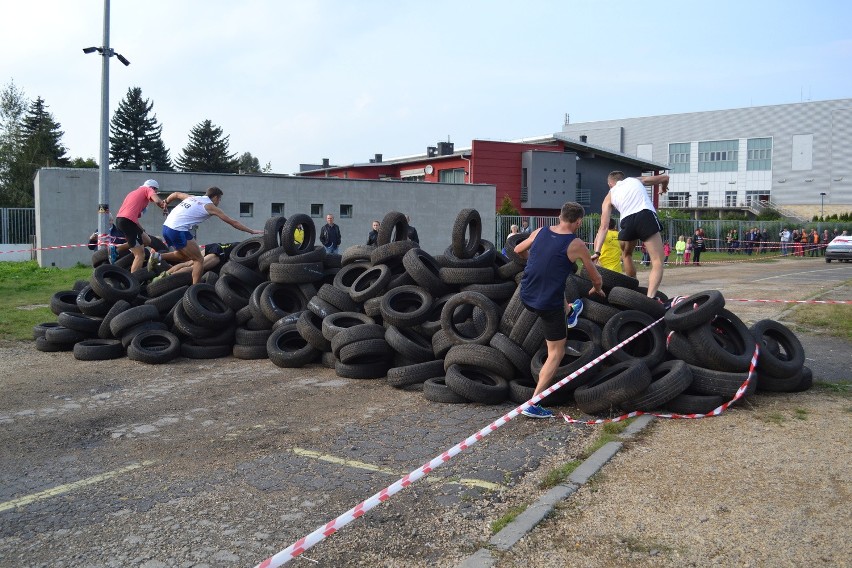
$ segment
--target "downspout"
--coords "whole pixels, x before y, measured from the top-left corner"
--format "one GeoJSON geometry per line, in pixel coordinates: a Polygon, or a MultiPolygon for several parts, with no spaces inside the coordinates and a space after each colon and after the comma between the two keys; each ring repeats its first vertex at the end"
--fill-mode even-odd
{"type": "Polygon", "coordinates": [[[468,162],[468,182],[466,183],[473,183],[472,172],[471,159],[469,158],[465,158],[463,154],[460,157],[468,162]]]}

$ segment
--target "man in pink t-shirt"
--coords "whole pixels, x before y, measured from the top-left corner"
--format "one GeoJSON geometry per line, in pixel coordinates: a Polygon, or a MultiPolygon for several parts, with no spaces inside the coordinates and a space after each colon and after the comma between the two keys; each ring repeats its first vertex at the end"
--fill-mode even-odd
{"type": "MultiPolygon", "coordinates": [[[[166,203],[158,197],[156,190],[160,188],[157,181],[150,179],[145,181],[143,185],[132,191],[125,198],[116,216],[115,226],[126,236],[127,245],[134,256],[131,273],[142,267],[145,261],[144,240],[148,240],[144,230],[138,221],[149,202],[156,203],[164,212],[168,210],[166,203]]],[[[110,247],[110,254],[111,262],[114,261],[114,247],[110,247]]]]}

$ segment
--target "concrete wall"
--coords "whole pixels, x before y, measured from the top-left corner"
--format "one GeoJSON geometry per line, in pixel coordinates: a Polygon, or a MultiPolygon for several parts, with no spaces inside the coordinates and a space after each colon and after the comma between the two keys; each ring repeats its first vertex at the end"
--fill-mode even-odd
{"type": "MultiPolygon", "coordinates": [[[[434,255],[442,254],[450,243],[452,226],[459,211],[465,208],[476,208],[482,216],[484,237],[490,240],[495,233],[495,186],[484,184],[451,184],[322,178],[304,178],[292,176],[120,171],[109,171],[110,208],[113,215],[117,212],[125,196],[149,178],[157,179],[162,197],[174,191],[202,193],[209,186],[218,186],[225,192],[220,206],[226,214],[253,228],[261,229],[270,217],[272,203],[285,203],[285,217],[298,213],[310,214],[312,204],[322,204],[323,213],[314,219],[318,229],[325,221],[325,214],[333,213],[342,233],[342,249],[355,244],[365,244],[372,219],[381,220],[388,211],[400,211],[411,216],[411,224],[418,229],[421,248],[434,255]],[[253,203],[253,217],[240,217],[240,202],[253,203]],[[341,218],[341,205],[352,205],[352,218],[341,218]]],[[[38,248],[85,243],[97,226],[98,170],[45,168],[38,171],[35,180],[36,234],[38,248]]],[[[42,250],[38,254],[39,265],[66,267],[79,263],[90,264],[91,251],[84,247],[42,250]]],[[[200,226],[197,235],[200,243],[240,241],[251,236],[235,229],[215,218],[211,218],[200,226]]],[[[153,204],[139,222],[151,234],[160,236],[164,217],[153,204]]]]}

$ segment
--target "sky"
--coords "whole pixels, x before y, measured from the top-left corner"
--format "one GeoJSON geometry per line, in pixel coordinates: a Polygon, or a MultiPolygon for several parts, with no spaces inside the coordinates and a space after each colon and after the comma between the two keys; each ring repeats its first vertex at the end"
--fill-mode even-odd
{"type": "MultiPolygon", "coordinates": [[[[132,87],[140,87],[163,129],[163,139],[174,160],[187,144],[191,129],[208,118],[229,137],[230,153],[249,152],[275,173],[296,173],[301,163],[363,164],[379,152],[386,158],[417,154],[439,141],[454,141],[456,148],[469,147],[472,139],[509,140],[558,133],[569,114],[571,123],[852,97],[852,4],[822,0],[808,2],[719,0],[713,2],[480,0],[419,2],[364,0],[115,0],[110,3],[110,46],[132,63],[126,68],[114,57],[110,59],[110,114],[132,87]]],[[[81,52],[85,46],[103,46],[104,0],[0,0],[0,89],[13,82],[30,101],[40,95],[65,134],[62,139],[70,157],[99,157],[102,57],[81,52]]]]}

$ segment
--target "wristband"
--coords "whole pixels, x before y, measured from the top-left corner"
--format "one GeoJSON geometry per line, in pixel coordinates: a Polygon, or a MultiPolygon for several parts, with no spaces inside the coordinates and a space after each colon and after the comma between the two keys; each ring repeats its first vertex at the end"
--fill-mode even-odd
{"type": "Polygon", "coordinates": [[[596,251],[592,254],[599,256],[601,255],[601,252],[600,251],[596,251]]]}

